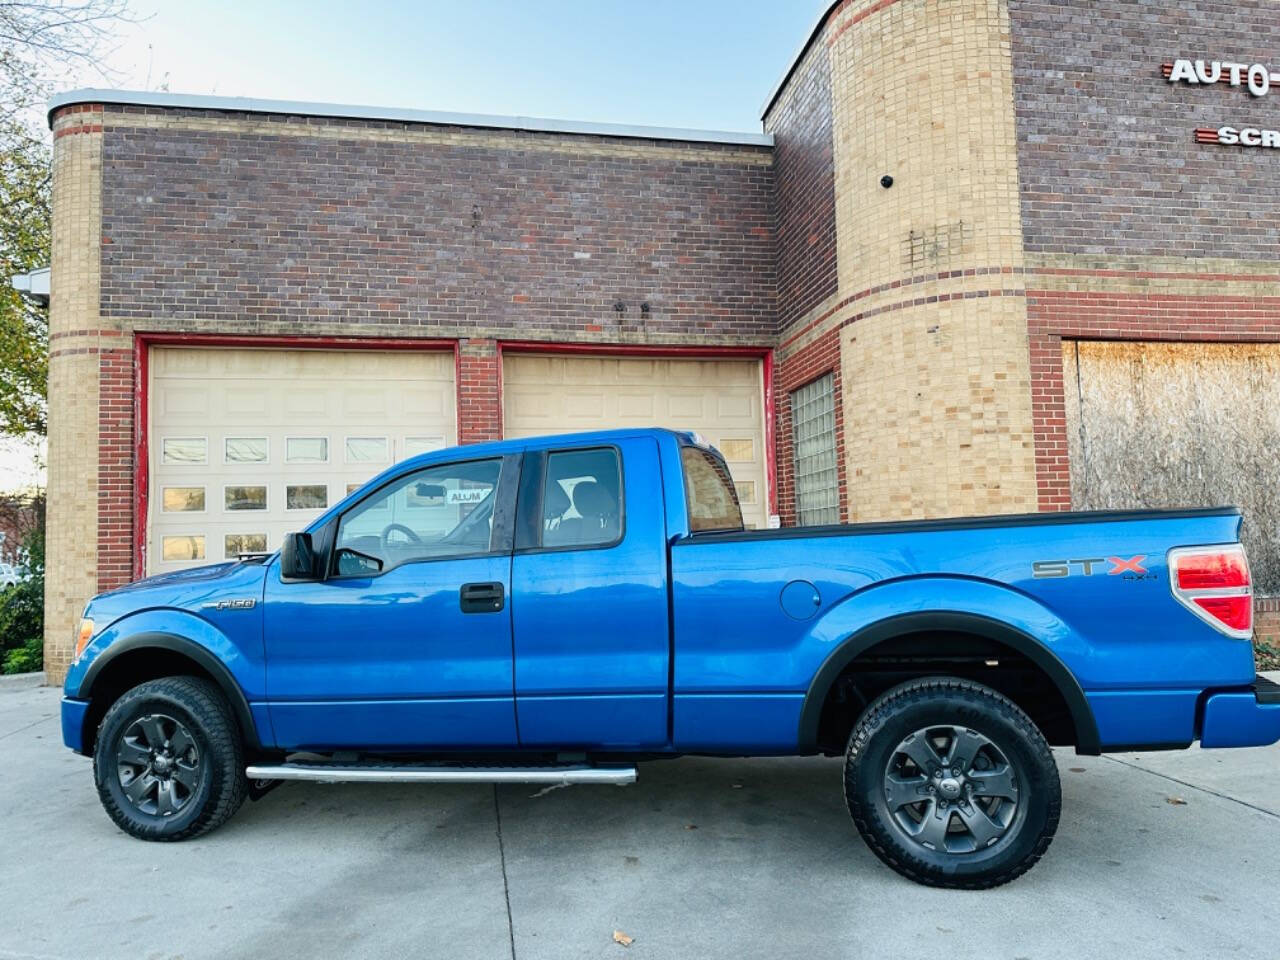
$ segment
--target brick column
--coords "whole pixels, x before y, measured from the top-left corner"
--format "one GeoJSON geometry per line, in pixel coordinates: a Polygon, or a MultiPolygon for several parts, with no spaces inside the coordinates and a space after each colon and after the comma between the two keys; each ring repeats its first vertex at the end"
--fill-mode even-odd
{"type": "Polygon", "coordinates": [[[502,439],[501,361],[496,341],[490,339],[464,338],[459,344],[458,389],[458,443],[465,444],[502,439]]]}
{"type": "Polygon", "coordinates": [[[99,317],[102,155],[102,107],[81,106],[62,111],[54,121],[51,302],[49,324],[47,535],[44,661],[49,682],[56,683],[63,679],[73,652],[73,630],[84,604],[98,589],[97,553],[99,509],[98,470],[99,442],[99,355],[104,343],[115,339],[111,331],[104,331],[99,317]]]}

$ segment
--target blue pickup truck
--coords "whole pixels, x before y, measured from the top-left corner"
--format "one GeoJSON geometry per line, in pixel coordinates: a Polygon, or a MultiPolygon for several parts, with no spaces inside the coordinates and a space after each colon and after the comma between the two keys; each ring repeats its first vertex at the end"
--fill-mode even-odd
{"type": "Polygon", "coordinates": [[[97,790],[110,817],[128,834],[153,841],[189,839],[224,823],[246,799],[282,781],[630,783],[638,761],[692,754],[731,756],[844,754],[844,799],[859,831],[883,862],[918,883],[967,888],[993,887],[1028,870],[1048,848],[1060,815],[1060,784],[1050,744],[1080,752],[1259,745],[1280,740],[1280,688],[1254,675],[1250,578],[1235,509],[1095,514],[1066,513],[747,531],[724,460],[694,434],[653,429],[516,440],[437,451],[393,466],[284,543],[278,554],[159,575],[93,598],[84,612],[61,706],[65,744],[93,758],[97,790]]]}

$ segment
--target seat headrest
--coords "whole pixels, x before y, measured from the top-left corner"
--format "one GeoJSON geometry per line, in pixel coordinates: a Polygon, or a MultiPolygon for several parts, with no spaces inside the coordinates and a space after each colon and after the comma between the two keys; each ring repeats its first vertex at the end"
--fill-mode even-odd
{"type": "Polygon", "coordinates": [[[548,480],[544,494],[543,515],[549,518],[562,516],[570,507],[570,499],[560,484],[553,480],[548,480]]]}
{"type": "Polygon", "coordinates": [[[573,492],[573,504],[578,513],[584,517],[601,517],[612,513],[617,508],[615,499],[605,486],[595,481],[582,481],[575,486],[573,492]]]}

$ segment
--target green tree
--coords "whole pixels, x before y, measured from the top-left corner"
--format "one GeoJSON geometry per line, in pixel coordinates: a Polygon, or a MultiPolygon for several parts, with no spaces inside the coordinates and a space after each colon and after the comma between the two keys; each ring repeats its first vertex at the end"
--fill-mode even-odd
{"type": "Polygon", "coordinates": [[[20,557],[25,576],[16,586],[0,589],[0,672],[13,674],[35,671],[42,669],[43,637],[44,551],[44,522],[45,504],[42,496],[30,497],[7,497],[0,500],[0,516],[6,528],[18,534],[22,548],[20,557]]]}
{"type": "Polygon", "coordinates": [[[0,433],[15,435],[43,435],[46,431],[48,322],[46,309],[27,301],[12,289],[11,277],[50,264],[50,150],[43,107],[53,89],[67,86],[87,70],[104,76],[98,64],[115,26],[127,17],[127,0],[0,0],[0,433]]]}
{"type": "MultiPolygon", "coordinates": [[[[49,147],[43,140],[27,136],[20,129],[0,130],[0,143],[5,144],[0,156],[0,278],[9,278],[50,264],[50,230],[49,203],[50,169],[49,147]]],[[[0,290],[0,432],[17,436],[46,433],[46,409],[48,329],[48,309],[23,297],[6,282],[0,290]]]]}

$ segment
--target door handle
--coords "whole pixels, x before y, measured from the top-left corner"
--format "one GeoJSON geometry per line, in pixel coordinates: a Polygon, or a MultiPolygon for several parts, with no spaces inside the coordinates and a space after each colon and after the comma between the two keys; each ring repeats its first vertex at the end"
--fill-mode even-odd
{"type": "Polygon", "coordinates": [[[480,582],[464,584],[460,590],[460,608],[463,613],[489,613],[501,611],[504,606],[504,585],[500,582],[480,582]]]}

